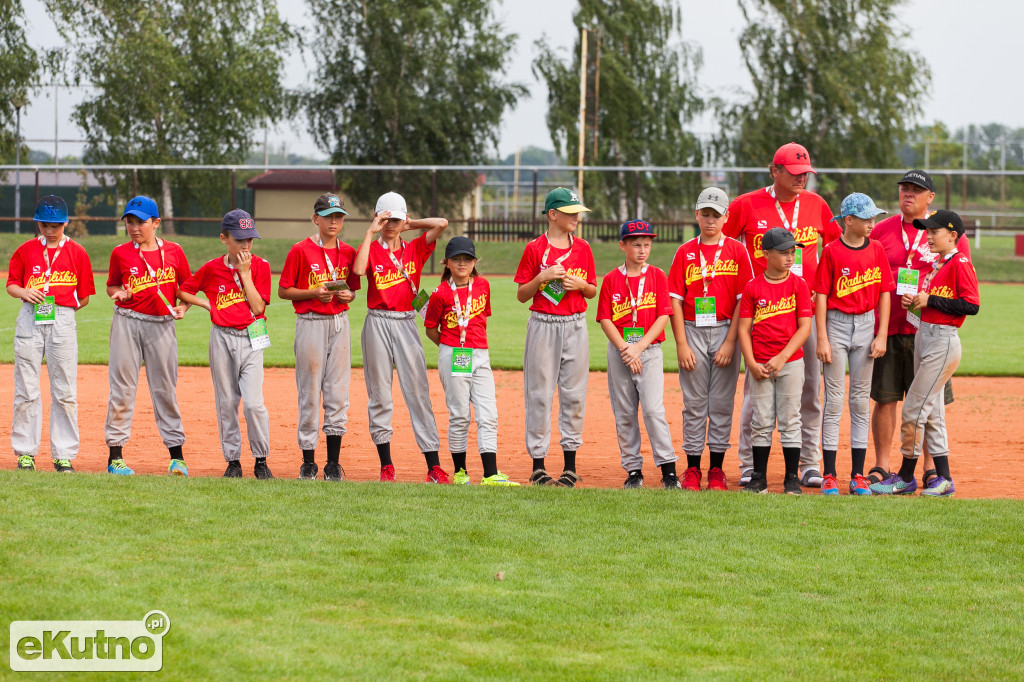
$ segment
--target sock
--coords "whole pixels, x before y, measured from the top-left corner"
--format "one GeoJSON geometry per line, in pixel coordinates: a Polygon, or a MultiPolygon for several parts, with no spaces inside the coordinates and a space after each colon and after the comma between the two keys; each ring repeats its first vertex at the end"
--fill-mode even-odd
{"type": "Polygon", "coordinates": [[[913,480],[917,461],[917,459],[904,457],[898,473],[900,477],[903,481],[908,483],[913,480]]]}
{"type": "Polygon", "coordinates": [[[545,457],[539,458],[533,458],[533,471],[545,471],[545,457]]]}
{"type": "Polygon", "coordinates": [[[376,445],[377,452],[382,469],[385,466],[393,464],[391,457],[390,442],[376,445]]]}
{"type": "Polygon", "coordinates": [[[261,458],[257,457],[256,459],[255,457],[255,464],[258,465],[263,464],[261,465],[266,465],[266,459],[265,457],[261,458]]]}
{"type": "MultiPolygon", "coordinates": [[[[480,453],[484,472],[484,477],[488,477],[496,475],[498,473],[498,469],[496,461],[496,453],[492,452],[480,453]]],[[[463,464],[465,461],[465,453],[463,453],[463,464]]]]}
{"type": "Polygon", "coordinates": [[[340,455],[342,436],[338,435],[326,435],[327,459],[327,463],[338,463],[340,455]]]}
{"type": "Polygon", "coordinates": [[[302,450],[303,462],[305,464],[315,463],[315,449],[309,449],[307,450],[302,450]]]}
{"type": "Polygon", "coordinates": [[[765,475],[771,447],[769,446],[752,446],[753,462],[754,471],[763,475],[765,475]]]}
{"type": "Polygon", "coordinates": [[[851,475],[863,475],[867,448],[851,448],[852,456],[852,471],[851,475]]]}
{"type": "Polygon", "coordinates": [[[184,461],[182,446],[169,447],[170,459],[176,459],[184,461]]]}
{"type": "Polygon", "coordinates": [[[938,476],[940,476],[948,480],[952,480],[950,475],[948,459],[948,456],[933,457],[934,465],[938,476]]]}
{"type": "Polygon", "coordinates": [[[699,455],[694,456],[686,455],[687,465],[688,468],[700,468],[700,462],[701,456],[699,455]]]}
{"type": "Polygon", "coordinates": [[[798,475],[799,461],[801,453],[801,448],[798,446],[794,447],[783,447],[783,453],[785,461],[786,477],[798,475]]]}
{"type": "Polygon", "coordinates": [[[824,474],[828,475],[837,476],[836,469],[837,450],[833,449],[822,449],[824,474]]]}
{"type": "Polygon", "coordinates": [[[718,452],[710,451],[710,459],[709,468],[712,469],[716,468],[721,469],[723,467],[725,452],[718,452]]]}
{"type": "Polygon", "coordinates": [[[575,463],[576,451],[564,451],[564,470],[569,471],[574,471],[575,473],[576,468],[575,463]]]}
{"type": "Polygon", "coordinates": [[[671,462],[661,465],[662,474],[663,478],[669,477],[671,475],[676,475],[676,462],[671,462]]]}
{"type": "Polygon", "coordinates": [[[117,459],[122,459],[122,452],[123,446],[110,446],[109,448],[108,465],[112,462],[117,459]]]}
{"type": "Polygon", "coordinates": [[[428,470],[429,470],[436,466],[440,466],[439,460],[439,456],[437,451],[428,451],[423,453],[425,458],[428,470]]]}
{"type": "MultiPolygon", "coordinates": [[[[466,464],[466,451],[461,452],[452,452],[451,455],[453,463],[453,468],[454,472],[458,472],[460,469],[468,471],[466,464]]],[[[481,457],[483,457],[484,453],[481,453],[481,457]]]]}

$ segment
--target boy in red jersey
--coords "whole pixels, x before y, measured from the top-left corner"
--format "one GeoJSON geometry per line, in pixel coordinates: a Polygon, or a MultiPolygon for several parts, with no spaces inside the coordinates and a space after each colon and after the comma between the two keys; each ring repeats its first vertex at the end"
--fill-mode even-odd
{"type": "Polygon", "coordinates": [[[816,292],[817,358],[824,364],[825,400],[823,407],[822,448],[824,463],[823,495],[838,495],[836,464],[840,421],[848,360],[850,382],[849,403],[851,426],[852,467],[849,488],[851,493],[869,496],[868,482],[863,475],[868,437],[870,404],[869,397],[873,362],[885,352],[889,313],[889,290],[893,285],[884,250],[881,245],[868,239],[877,215],[886,212],[877,208],[869,196],[855,192],[844,199],[837,220],[843,223],[843,236],[825,246],[817,273],[816,292]],[[877,326],[875,316],[876,306],[879,310],[877,326]]]}
{"type": "Polygon", "coordinates": [[[745,383],[750,383],[749,395],[752,408],[751,439],[754,469],[745,490],[757,493],[767,492],[766,468],[771,449],[772,433],[777,423],[785,461],[784,491],[788,494],[802,494],[798,472],[801,443],[800,407],[804,372],[803,346],[810,332],[813,309],[809,290],[803,279],[791,273],[798,244],[790,232],[781,228],[773,228],[764,234],[761,243],[766,263],[765,271],[747,284],[741,298],[738,338],[747,368],[745,383]]]}

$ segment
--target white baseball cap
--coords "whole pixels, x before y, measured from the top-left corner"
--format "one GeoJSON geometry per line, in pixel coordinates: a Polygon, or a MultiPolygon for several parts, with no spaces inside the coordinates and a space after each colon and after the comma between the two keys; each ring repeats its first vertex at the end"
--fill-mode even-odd
{"type": "Polygon", "coordinates": [[[382,211],[390,211],[392,219],[400,219],[405,220],[408,216],[407,205],[405,200],[402,196],[395,192],[388,192],[381,196],[377,201],[375,211],[375,215],[379,215],[382,211]]]}
{"type": "Polygon", "coordinates": [[[708,187],[701,192],[697,201],[695,210],[700,210],[705,207],[712,208],[722,215],[727,212],[729,200],[727,193],[723,190],[716,187],[708,187]]]}

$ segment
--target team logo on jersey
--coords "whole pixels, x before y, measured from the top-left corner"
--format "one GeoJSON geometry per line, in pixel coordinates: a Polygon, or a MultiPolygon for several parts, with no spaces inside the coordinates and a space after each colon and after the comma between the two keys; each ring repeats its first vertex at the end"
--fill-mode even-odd
{"type": "MultiPolygon", "coordinates": [[[[406,282],[405,276],[399,271],[392,271],[385,273],[381,269],[374,273],[374,279],[377,289],[381,290],[389,288],[398,284],[406,282]]],[[[404,263],[406,271],[410,277],[419,272],[415,263],[404,263]]],[[[383,266],[377,266],[379,269],[383,266]]]]}
{"type": "Polygon", "coordinates": [[[961,256],[959,260],[963,263],[968,263],[969,261],[969,259],[965,256],[961,256]]]}
{"type": "Polygon", "coordinates": [[[217,294],[215,303],[219,311],[237,304],[246,302],[244,297],[241,292],[236,289],[217,294]]]}
{"type": "MultiPolygon", "coordinates": [[[[76,274],[70,271],[60,271],[51,273],[50,282],[51,286],[69,285],[77,287],[78,281],[76,274]]],[[[37,274],[28,278],[25,288],[32,289],[44,289],[46,277],[42,274],[37,274]]]]}
{"type": "Polygon", "coordinates": [[[621,295],[618,293],[614,293],[613,295],[612,293],[612,298],[613,302],[619,302],[621,299],[621,295]]]}
{"type": "MultiPolygon", "coordinates": [[[[616,322],[625,316],[632,314],[632,304],[629,300],[617,303],[612,306],[611,317],[612,323],[616,322]]],[[[637,306],[637,310],[652,309],[656,308],[656,296],[654,292],[649,291],[644,293],[643,297],[637,306]]]]}
{"type": "MultiPolygon", "coordinates": [[[[869,268],[853,277],[849,277],[845,274],[836,280],[836,294],[840,297],[844,297],[858,291],[874,285],[880,284],[881,280],[881,270],[879,266],[874,268],[869,268]]],[[[844,273],[848,270],[849,269],[844,269],[844,273]]]]}
{"type": "Polygon", "coordinates": [[[845,267],[841,269],[841,275],[847,278],[850,274],[850,269],[845,267]]]}
{"type": "Polygon", "coordinates": [[[226,286],[222,284],[218,288],[218,292],[220,293],[224,293],[226,290],[226,286]]]}
{"type": "Polygon", "coordinates": [[[315,272],[318,272],[321,266],[317,263],[311,263],[310,265],[310,269],[315,272]]]}
{"type": "Polygon", "coordinates": [[[759,220],[757,224],[757,229],[760,230],[766,230],[768,229],[768,225],[767,220],[759,220]]]}
{"type": "Polygon", "coordinates": [[[586,268],[572,268],[567,270],[566,276],[574,276],[586,280],[588,274],[586,268]]]}
{"type": "Polygon", "coordinates": [[[39,274],[42,270],[41,266],[35,265],[32,269],[32,274],[39,274]]]}
{"type": "Polygon", "coordinates": [[[379,264],[375,266],[375,272],[378,273],[382,273],[385,267],[381,264],[379,264]]]}
{"type": "Polygon", "coordinates": [[[134,275],[132,276],[138,275],[139,271],[140,270],[136,267],[130,267],[129,270],[130,275],[134,275]]]}
{"type": "MultiPolygon", "coordinates": [[[[737,276],[739,268],[738,262],[733,259],[720,259],[714,264],[713,271],[714,276],[737,276]]],[[[688,286],[694,282],[703,280],[703,275],[700,268],[695,264],[688,264],[685,271],[684,283],[688,286]]],[[[709,268],[708,276],[712,275],[709,268]]]]}
{"type": "Polygon", "coordinates": [[[687,260],[696,260],[696,254],[692,252],[686,254],[687,260]]]}
{"type": "Polygon", "coordinates": [[[936,296],[941,298],[950,299],[955,298],[955,294],[951,288],[945,285],[940,285],[942,286],[933,287],[927,292],[929,296],[936,296]]]}
{"type": "MultiPolygon", "coordinates": [[[[469,318],[471,319],[483,313],[487,304],[488,296],[486,293],[482,295],[473,297],[469,318]]],[[[459,328],[458,319],[454,311],[454,305],[452,305],[446,313],[443,322],[447,329],[454,329],[459,328]]]]}
{"type": "Polygon", "coordinates": [[[764,307],[768,305],[767,300],[762,298],[763,299],[759,299],[757,303],[758,307],[764,307]]]}

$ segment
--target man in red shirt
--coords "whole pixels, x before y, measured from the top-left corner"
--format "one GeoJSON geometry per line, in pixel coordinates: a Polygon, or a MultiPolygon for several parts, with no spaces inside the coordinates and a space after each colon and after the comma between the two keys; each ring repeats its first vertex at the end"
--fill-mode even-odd
{"type": "MultiPolygon", "coordinates": [[[[748,249],[755,277],[764,273],[766,262],[761,246],[763,236],[769,229],[780,227],[792,233],[798,246],[791,272],[803,279],[813,293],[818,256],[819,236],[825,244],[838,237],[841,230],[832,222],[832,212],[823,198],[806,189],[808,174],[814,172],[807,149],[792,141],[778,149],[769,168],[774,184],[739,196],[728,208],[728,219],[723,229],[725,235],[743,241],[748,249]]],[[[804,363],[804,380],[801,404],[801,431],[800,482],[806,486],[820,487],[822,480],[818,463],[818,455],[821,425],[821,405],[820,401],[821,369],[819,361],[809,360],[804,363]]],[[[748,387],[745,381],[739,433],[740,485],[748,484],[753,467],[750,433],[752,413],[748,387]]],[[[811,359],[816,357],[817,334],[813,324],[810,335],[803,347],[804,354],[811,359]]]]}

